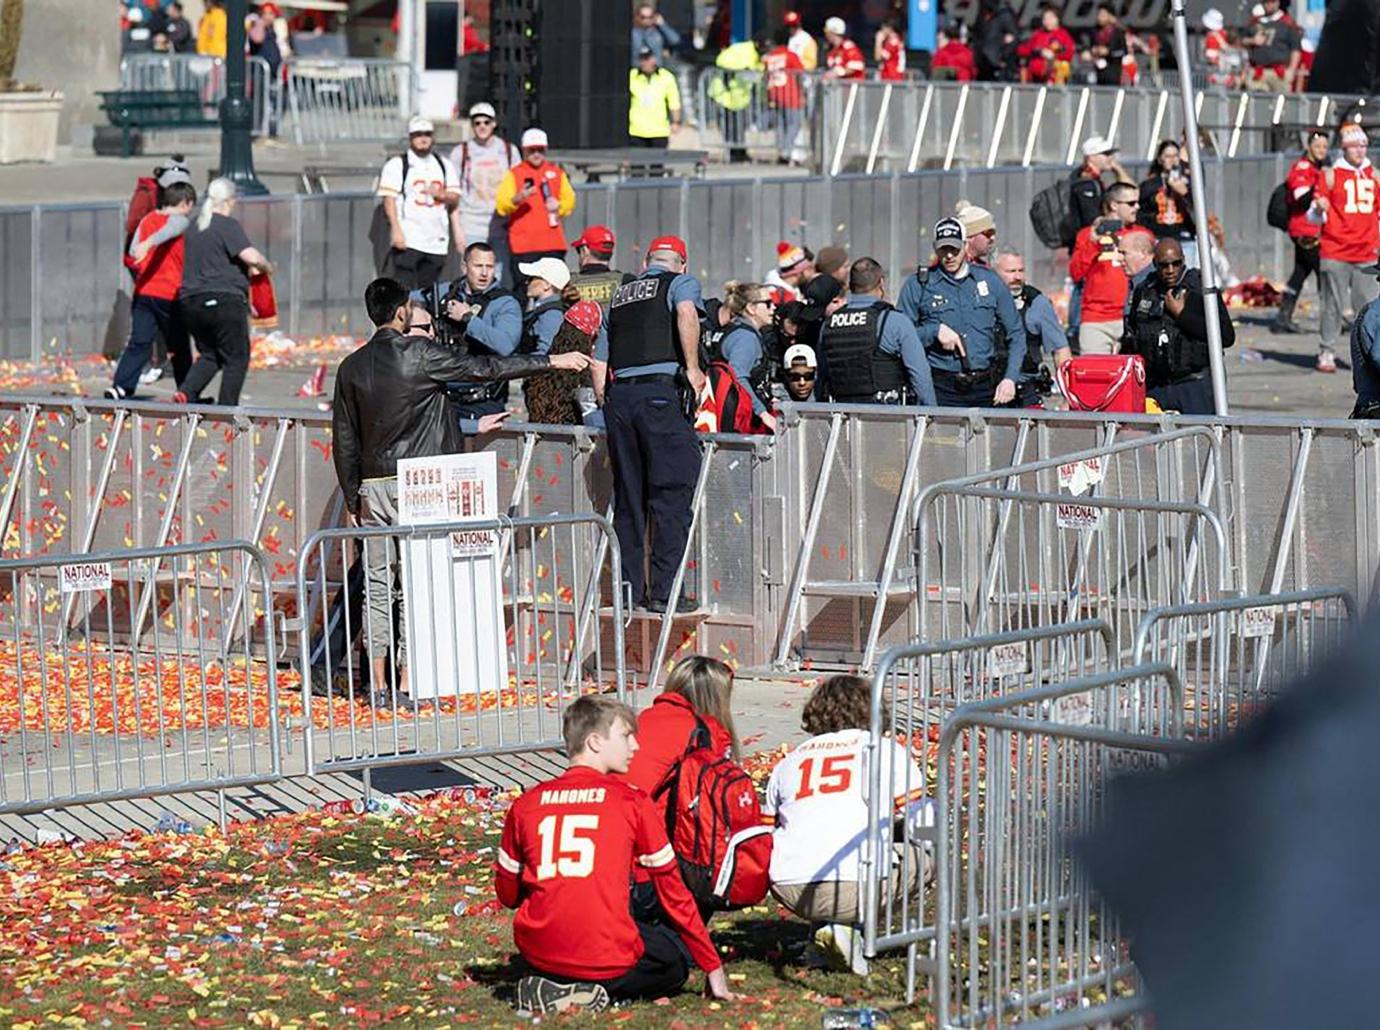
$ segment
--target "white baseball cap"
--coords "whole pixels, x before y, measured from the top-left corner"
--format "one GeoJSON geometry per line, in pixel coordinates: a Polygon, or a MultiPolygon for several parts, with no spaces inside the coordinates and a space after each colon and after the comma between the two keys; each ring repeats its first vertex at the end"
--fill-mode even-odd
{"type": "Polygon", "coordinates": [[[518,268],[521,274],[530,278],[541,278],[549,283],[557,290],[563,290],[570,280],[571,274],[567,265],[559,259],[552,257],[543,257],[534,262],[518,264],[518,268]]]}
{"type": "Polygon", "coordinates": [[[1082,154],[1086,157],[1101,154],[1115,153],[1119,149],[1110,139],[1100,136],[1094,136],[1087,139],[1082,146],[1082,154]]]}
{"type": "Polygon", "coordinates": [[[1201,21],[1204,28],[1212,32],[1221,31],[1224,25],[1224,17],[1222,12],[1216,8],[1209,8],[1202,16],[1201,21]]]}
{"type": "Polygon", "coordinates": [[[840,35],[846,35],[847,27],[846,22],[840,17],[834,16],[827,19],[824,24],[824,31],[840,35]]]}
{"type": "Polygon", "coordinates": [[[485,116],[496,120],[496,112],[494,107],[490,103],[480,101],[471,106],[468,112],[468,117],[473,118],[477,116],[485,116]]]}
{"type": "Polygon", "coordinates": [[[527,128],[522,134],[520,142],[521,148],[527,148],[536,147],[545,148],[549,146],[548,137],[545,131],[539,128],[527,128]]]}
{"type": "Polygon", "coordinates": [[[812,369],[817,367],[817,360],[814,350],[809,344],[797,343],[788,348],[783,354],[782,367],[789,370],[796,361],[804,361],[807,367],[812,369]]]}
{"type": "Polygon", "coordinates": [[[409,136],[419,134],[434,134],[434,123],[428,118],[419,115],[411,118],[408,124],[408,132],[409,136]]]}

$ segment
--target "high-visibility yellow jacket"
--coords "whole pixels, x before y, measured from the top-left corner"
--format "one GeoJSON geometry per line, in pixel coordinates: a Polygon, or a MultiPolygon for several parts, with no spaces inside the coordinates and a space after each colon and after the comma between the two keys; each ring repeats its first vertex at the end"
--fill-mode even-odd
{"type": "Polygon", "coordinates": [[[668,69],[659,67],[653,75],[647,76],[637,67],[630,70],[629,86],[630,94],[629,123],[629,135],[636,138],[661,138],[670,136],[671,114],[681,111],[681,101],[676,76],[668,69]]]}
{"type": "MultiPolygon", "coordinates": [[[[721,74],[715,76],[709,85],[708,95],[711,100],[729,110],[744,110],[750,105],[752,96],[753,77],[740,74],[721,74]]],[[[734,73],[760,70],[761,62],[755,44],[750,40],[733,44],[721,51],[715,61],[716,67],[727,73],[734,73]]]]}

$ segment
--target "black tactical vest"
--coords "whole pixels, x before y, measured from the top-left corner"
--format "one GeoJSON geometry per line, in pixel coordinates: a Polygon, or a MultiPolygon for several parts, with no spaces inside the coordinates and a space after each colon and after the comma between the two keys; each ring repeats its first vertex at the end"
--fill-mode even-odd
{"type": "Polygon", "coordinates": [[[591,300],[597,302],[607,314],[615,290],[624,281],[624,273],[608,269],[601,271],[581,272],[572,276],[570,283],[578,292],[581,300],[591,300]]]}
{"type": "MultiPolygon", "coordinates": [[[[1021,368],[1022,375],[1033,375],[1038,373],[1043,357],[1043,338],[1032,335],[1027,320],[1027,313],[1033,300],[1042,295],[1038,289],[1027,283],[1022,288],[1019,301],[1017,305],[1022,324],[1026,332],[1026,352],[1021,368]]],[[[994,325],[994,339],[995,351],[992,367],[1004,375],[1009,353],[1009,342],[1003,323],[998,319],[994,325]]]]}
{"type": "Polygon", "coordinates": [[[614,290],[608,317],[609,363],[612,370],[667,362],[683,363],[675,338],[676,320],[666,298],[676,274],[669,271],[658,270],[652,273],[619,286],[614,290]]]}
{"type": "Polygon", "coordinates": [[[882,321],[893,309],[888,303],[879,300],[865,308],[845,307],[826,317],[820,332],[819,344],[827,369],[827,384],[831,398],[841,403],[865,403],[873,401],[878,393],[893,390],[904,391],[909,384],[901,358],[880,351],[882,321]]]}

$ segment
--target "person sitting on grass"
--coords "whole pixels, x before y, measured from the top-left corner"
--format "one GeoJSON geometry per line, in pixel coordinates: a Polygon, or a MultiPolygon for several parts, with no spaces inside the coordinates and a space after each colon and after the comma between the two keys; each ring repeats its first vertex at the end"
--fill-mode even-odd
{"type": "MultiPolygon", "coordinates": [[[[763,818],[775,820],[775,832],[770,868],[771,893],[788,909],[801,918],[822,924],[813,937],[830,964],[864,976],[869,972],[860,929],[864,920],[861,859],[868,831],[868,784],[864,756],[870,740],[870,687],[867,681],[853,675],[837,675],[818,683],[804,706],[801,726],[811,737],[784,757],[769,776],[763,818]]],[[[894,740],[882,743],[883,778],[900,813],[923,796],[923,775],[906,746],[894,740]]],[[[905,895],[915,904],[925,855],[919,848],[894,845],[887,885],[878,903],[885,905],[889,896],[898,906],[905,895]]],[[[890,730],[883,708],[883,732],[890,730]]]]}
{"type": "Polygon", "coordinates": [[[590,694],[570,704],[563,717],[563,734],[569,759],[568,771],[525,792],[511,807],[505,819],[497,857],[496,890],[500,904],[517,910],[513,926],[514,943],[529,972],[516,986],[518,1012],[536,1015],[578,1009],[601,1011],[614,1001],[661,997],[678,991],[688,979],[690,958],[707,974],[707,992],[716,999],[732,1000],[725,971],[692,898],[679,875],[677,861],[650,798],[623,778],[637,749],[635,713],[613,698],[590,694]],[[635,922],[630,912],[630,876],[637,866],[649,872],[669,926],[635,922]]]}

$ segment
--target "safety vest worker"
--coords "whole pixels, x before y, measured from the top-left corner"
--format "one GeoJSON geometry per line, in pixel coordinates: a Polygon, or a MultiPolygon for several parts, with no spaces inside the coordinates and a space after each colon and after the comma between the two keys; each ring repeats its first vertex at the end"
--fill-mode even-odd
{"type": "Polygon", "coordinates": [[[521,137],[523,160],[508,171],[499,186],[495,200],[495,211],[507,218],[509,245],[514,261],[533,261],[543,256],[564,257],[567,247],[561,221],[575,210],[576,196],[567,174],[557,165],[547,160],[548,136],[542,129],[528,128],[521,137]]]}

